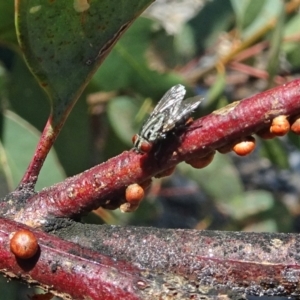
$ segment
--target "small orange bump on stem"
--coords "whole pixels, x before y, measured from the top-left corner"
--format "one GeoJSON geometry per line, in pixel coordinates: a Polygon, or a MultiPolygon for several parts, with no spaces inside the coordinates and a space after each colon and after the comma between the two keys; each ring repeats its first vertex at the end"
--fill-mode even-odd
{"type": "Polygon", "coordinates": [[[170,176],[174,171],[176,167],[177,166],[173,166],[173,167],[167,169],[159,173],[154,176],[156,178],[160,178],[170,176]]]}
{"type": "Polygon", "coordinates": [[[300,118],[299,118],[295,120],[291,126],[291,131],[298,135],[300,135],[300,118]]]}
{"type": "Polygon", "coordinates": [[[125,198],[127,202],[136,204],[137,203],[138,203],[143,199],[145,194],[144,189],[143,187],[138,184],[134,183],[136,184],[132,184],[127,187],[125,193],[125,198]]]}
{"type": "Polygon", "coordinates": [[[275,117],[272,121],[272,123],[270,128],[270,132],[277,136],[282,136],[286,134],[287,134],[290,129],[290,126],[289,121],[288,121],[286,116],[283,115],[275,117]]]}
{"type": "Polygon", "coordinates": [[[13,254],[17,257],[23,259],[27,259],[33,257],[37,252],[39,248],[37,239],[33,233],[31,231],[27,230],[20,230],[16,232],[15,232],[11,238],[10,241],[10,249],[13,254]]]}
{"type": "Polygon", "coordinates": [[[251,153],[255,148],[255,138],[251,136],[247,137],[242,141],[234,145],[232,149],[237,155],[241,156],[245,156],[251,153]]]}
{"type": "Polygon", "coordinates": [[[214,157],[215,153],[215,151],[212,152],[203,157],[198,157],[185,161],[186,163],[191,165],[193,167],[199,169],[203,168],[209,165],[212,161],[214,157]]]}

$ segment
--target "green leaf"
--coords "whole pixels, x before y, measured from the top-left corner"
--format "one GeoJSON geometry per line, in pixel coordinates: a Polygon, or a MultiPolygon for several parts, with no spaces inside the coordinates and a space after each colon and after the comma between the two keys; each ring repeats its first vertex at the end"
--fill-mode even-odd
{"type": "Polygon", "coordinates": [[[132,89],[143,95],[159,99],[170,87],[182,81],[181,77],[175,73],[167,73],[163,74],[153,70],[149,66],[146,55],[146,52],[149,48],[151,42],[151,38],[153,21],[143,18],[139,18],[124,35],[112,50],[110,54],[102,65],[98,70],[93,78],[93,82],[101,89],[109,90],[132,89]]]}
{"type": "Polygon", "coordinates": [[[150,4],[153,0],[136,0],[126,1],[114,0],[81,1],[77,0],[71,1],[25,0],[16,0],[16,21],[19,41],[28,64],[40,83],[46,90],[52,100],[54,109],[54,123],[61,121],[62,115],[67,114],[98,67],[102,62],[116,41],[121,36],[136,17],[150,4]]]}
{"type": "Polygon", "coordinates": [[[42,131],[45,125],[48,116],[50,112],[49,100],[45,92],[38,84],[35,78],[30,72],[23,59],[19,55],[15,55],[10,72],[11,79],[9,82],[7,87],[8,91],[8,98],[10,105],[10,109],[14,111],[18,115],[22,118],[28,121],[28,122],[39,130],[42,131]]]}
{"type": "Polygon", "coordinates": [[[110,123],[118,136],[124,143],[129,144],[131,143],[131,137],[137,132],[132,128],[133,121],[136,115],[138,110],[138,106],[134,103],[132,98],[127,97],[123,96],[124,97],[117,97],[113,99],[109,102],[108,109],[107,109],[109,120],[110,118],[110,123]]]}
{"type": "Polygon", "coordinates": [[[17,38],[15,30],[14,17],[14,1],[12,0],[7,0],[3,1],[0,1],[0,40],[1,42],[10,43],[16,45],[17,45],[17,38]]]}
{"type": "Polygon", "coordinates": [[[96,73],[94,79],[100,87],[104,88],[107,90],[116,90],[130,87],[135,77],[141,77],[145,83],[149,85],[151,80],[148,75],[149,71],[147,70],[147,66],[145,58],[145,54],[150,42],[150,30],[152,21],[144,18],[139,18],[124,35],[115,46],[105,61],[96,73]]]}
{"type": "MultiPolygon", "coordinates": [[[[86,99],[86,92],[89,92],[90,88],[87,88],[83,94],[67,120],[58,138],[55,143],[56,152],[66,173],[70,176],[83,171],[91,166],[91,153],[88,145],[90,141],[90,124],[86,99]]],[[[10,104],[10,108],[17,114],[39,130],[42,131],[44,127],[50,111],[49,99],[28,69],[23,59],[16,55],[14,61],[10,74],[12,79],[8,85],[8,99],[10,104]]]]}
{"type": "Polygon", "coordinates": [[[0,141],[0,197],[4,197],[6,195],[11,191],[12,191],[14,186],[11,172],[9,167],[5,150],[2,143],[0,141]]]}
{"type": "Polygon", "coordinates": [[[229,215],[238,220],[241,220],[247,217],[272,209],[274,205],[274,200],[273,196],[270,192],[262,190],[255,190],[251,191],[248,191],[241,195],[236,196],[227,200],[230,200],[221,204],[227,208],[225,208],[229,214],[229,215]]]}
{"type": "Polygon", "coordinates": [[[252,224],[244,228],[243,231],[252,232],[281,232],[278,228],[276,221],[272,219],[266,219],[266,220],[252,224]]]}
{"type": "Polygon", "coordinates": [[[68,176],[76,174],[85,170],[91,167],[93,162],[94,162],[91,154],[91,150],[90,146],[92,133],[91,130],[91,120],[92,116],[88,113],[88,107],[86,99],[88,87],[82,95],[66,121],[55,143],[55,149],[60,160],[68,176]]]}
{"type": "Polygon", "coordinates": [[[288,134],[288,138],[290,142],[294,144],[299,150],[300,148],[300,139],[299,135],[296,134],[291,131],[288,134]]]}
{"type": "MultiPolygon", "coordinates": [[[[292,35],[292,37],[298,34],[300,25],[300,14],[297,14],[290,19],[288,21],[285,25],[284,30],[284,38],[289,39],[292,35]]],[[[296,49],[299,50],[299,41],[296,39],[292,41],[285,41],[285,42],[282,46],[283,50],[288,53],[296,49]]]]}
{"type": "Polygon", "coordinates": [[[231,5],[230,4],[230,0],[223,0],[221,1],[206,1],[205,5],[197,15],[189,22],[194,30],[195,41],[197,49],[197,52],[202,54],[208,47],[212,47],[217,42],[220,37],[220,32],[229,30],[232,26],[232,22],[234,17],[234,13],[231,5]]]}
{"type": "MultiPolygon", "coordinates": [[[[0,62],[0,99],[1,107],[3,107],[3,102],[4,104],[7,98],[7,91],[8,75],[4,67],[3,68],[0,62]]],[[[1,113],[0,114],[0,138],[2,137],[3,129],[3,117],[1,113]]]]}
{"type": "Polygon", "coordinates": [[[291,18],[285,25],[284,30],[284,35],[285,41],[282,45],[282,49],[286,55],[289,63],[290,63],[292,67],[296,69],[300,67],[300,63],[299,48],[300,44],[297,35],[299,31],[300,25],[300,14],[297,14],[291,18]]]}
{"type": "Polygon", "coordinates": [[[190,165],[184,164],[180,164],[179,167],[183,174],[190,177],[196,181],[210,196],[221,202],[227,202],[231,198],[239,196],[243,194],[243,186],[241,180],[237,171],[235,167],[228,156],[216,153],[215,157],[210,165],[200,170],[192,168],[190,165]]]}
{"type": "MultiPolygon", "coordinates": [[[[205,104],[207,106],[211,108],[211,109],[216,107],[216,104],[221,100],[219,99],[223,96],[225,87],[226,87],[226,73],[220,72],[216,74],[217,75],[213,85],[212,85],[207,94],[207,100],[205,104]]],[[[225,105],[229,104],[227,103],[223,104],[225,105]]]]}
{"type": "MultiPolygon", "coordinates": [[[[243,38],[246,39],[250,37],[256,33],[264,27],[268,25],[271,21],[275,21],[282,12],[283,8],[283,4],[281,0],[267,0],[263,1],[264,5],[258,10],[257,9],[253,10],[253,15],[248,17],[252,21],[250,25],[244,30],[243,34],[243,38]]],[[[259,1],[251,1],[254,2],[261,2],[259,1]]],[[[247,14],[248,16],[248,12],[247,10],[247,14]]]]}
{"type": "MultiPolygon", "coordinates": [[[[174,44],[177,54],[180,58],[184,59],[183,62],[187,62],[195,57],[196,47],[194,38],[193,31],[190,25],[184,23],[181,29],[177,35],[175,35],[174,40],[174,44]]],[[[168,55],[169,50],[165,49],[166,55],[168,55]]]]}
{"type": "Polygon", "coordinates": [[[262,146],[261,151],[262,155],[266,157],[272,161],[273,163],[282,168],[288,168],[289,164],[285,149],[284,148],[281,141],[277,138],[278,139],[267,140],[263,140],[262,142],[262,146]]]}
{"type": "MultiPolygon", "coordinates": [[[[3,148],[1,152],[1,157],[5,157],[5,161],[1,161],[2,169],[5,168],[5,172],[10,188],[17,186],[21,179],[28,165],[29,160],[33,153],[40,135],[40,133],[28,123],[10,111],[6,111],[4,117],[5,130],[3,136],[3,148]]],[[[54,150],[51,150],[46,160],[38,181],[37,188],[38,189],[48,186],[63,180],[65,178],[65,174],[61,168],[55,153],[54,150]]]]}
{"type": "Polygon", "coordinates": [[[279,61],[280,57],[281,47],[283,40],[283,33],[285,18],[285,10],[284,5],[285,4],[281,3],[281,10],[278,16],[276,24],[274,30],[273,29],[270,45],[270,50],[268,56],[268,61],[267,70],[269,74],[269,78],[268,81],[271,86],[274,79],[274,76],[277,75],[279,66],[279,61]]]}
{"type": "Polygon", "coordinates": [[[244,19],[248,8],[252,1],[253,2],[258,2],[262,3],[264,1],[260,1],[242,0],[244,1],[236,0],[232,0],[230,1],[233,9],[236,15],[237,25],[241,31],[244,26],[243,23],[244,23],[244,19]]]}
{"type": "Polygon", "coordinates": [[[257,16],[263,8],[264,4],[265,5],[267,0],[256,1],[246,0],[241,1],[239,0],[231,0],[231,3],[236,15],[238,29],[242,32],[244,28],[246,28],[255,20],[257,16]]]}

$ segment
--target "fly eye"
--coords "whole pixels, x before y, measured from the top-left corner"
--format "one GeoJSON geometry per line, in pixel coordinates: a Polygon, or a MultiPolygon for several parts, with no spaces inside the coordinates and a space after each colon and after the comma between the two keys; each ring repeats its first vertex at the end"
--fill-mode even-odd
{"type": "Polygon", "coordinates": [[[146,141],[143,141],[140,145],[140,151],[144,153],[147,153],[151,151],[153,144],[146,141]]]}

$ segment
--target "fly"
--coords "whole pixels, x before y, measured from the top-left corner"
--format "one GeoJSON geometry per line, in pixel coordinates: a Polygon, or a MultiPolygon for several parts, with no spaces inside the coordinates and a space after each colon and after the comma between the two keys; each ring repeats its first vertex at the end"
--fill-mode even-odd
{"type": "Polygon", "coordinates": [[[199,105],[204,98],[196,97],[189,98],[183,101],[186,91],[185,87],[179,84],[170,88],[158,103],[143,125],[139,133],[139,134],[134,135],[133,139],[134,149],[140,153],[148,153],[156,142],[166,137],[166,134],[178,126],[186,123],[192,113],[199,105]]]}

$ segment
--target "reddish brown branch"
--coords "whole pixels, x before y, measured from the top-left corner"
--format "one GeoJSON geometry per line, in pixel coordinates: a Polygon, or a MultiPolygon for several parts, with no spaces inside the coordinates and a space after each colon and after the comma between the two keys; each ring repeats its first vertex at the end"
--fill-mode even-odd
{"type": "MultiPolygon", "coordinates": [[[[178,299],[191,299],[192,290],[198,295],[206,291],[210,294],[215,289],[215,293],[238,291],[249,294],[260,295],[279,295],[300,296],[300,237],[296,234],[247,233],[166,229],[118,227],[102,226],[99,231],[99,226],[74,225],[73,229],[68,229],[60,233],[61,237],[76,241],[80,240],[87,246],[96,248],[101,253],[131,262],[140,269],[148,269],[153,278],[158,275],[163,276],[158,280],[163,280],[162,286],[168,286],[178,293],[178,299]],[[90,235],[88,240],[77,236],[80,229],[90,235]],[[190,296],[181,294],[185,292],[190,296]]],[[[154,283],[149,283],[149,291],[154,283]]]]}
{"type": "Polygon", "coordinates": [[[35,153],[17,189],[17,190],[21,190],[25,188],[33,191],[38,178],[38,176],[45,160],[57,137],[60,131],[61,126],[56,127],[58,128],[53,128],[52,120],[52,116],[50,116],[45,127],[40,139],[36,148],[35,153]]]}
{"type": "Polygon", "coordinates": [[[46,218],[50,216],[61,217],[70,217],[109,203],[116,208],[123,202],[125,188],[132,183],[140,183],[173,166],[182,161],[186,161],[204,156],[219,148],[230,145],[268,126],[275,116],[284,115],[294,117],[300,114],[300,80],[295,80],[284,85],[259,94],[239,102],[235,102],[209,115],[197,120],[178,138],[171,136],[162,142],[158,154],[154,152],[143,155],[130,151],[126,151],[104,163],[38,193],[27,201],[25,208],[14,216],[15,220],[35,227],[44,223],[46,218]]]}
{"type": "Polygon", "coordinates": [[[40,248],[38,255],[28,260],[17,260],[9,250],[9,233],[27,227],[4,219],[0,219],[0,271],[8,276],[21,278],[31,284],[37,284],[60,295],[67,294],[75,299],[83,299],[87,297],[94,299],[161,299],[168,296],[172,299],[197,299],[204,295],[209,296],[234,293],[258,295],[275,295],[300,296],[300,261],[299,254],[300,236],[295,234],[273,234],[222,232],[144,228],[129,228],[78,224],[73,223],[56,233],[62,238],[69,240],[69,243],[52,235],[32,230],[38,239],[40,248]],[[89,250],[73,243],[70,240],[95,250],[89,250]]]}
{"type": "Polygon", "coordinates": [[[18,259],[9,251],[9,234],[17,230],[26,228],[26,226],[4,219],[0,219],[0,271],[10,277],[16,277],[24,280],[33,285],[41,286],[45,289],[63,297],[68,295],[74,299],[82,299],[86,297],[92,299],[141,299],[138,286],[140,279],[139,270],[131,265],[124,262],[118,262],[100,254],[81,247],[70,242],[64,241],[54,236],[38,231],[34,232],[38,240],[40,250],[33,258],[25,260],[18,259]]]}

